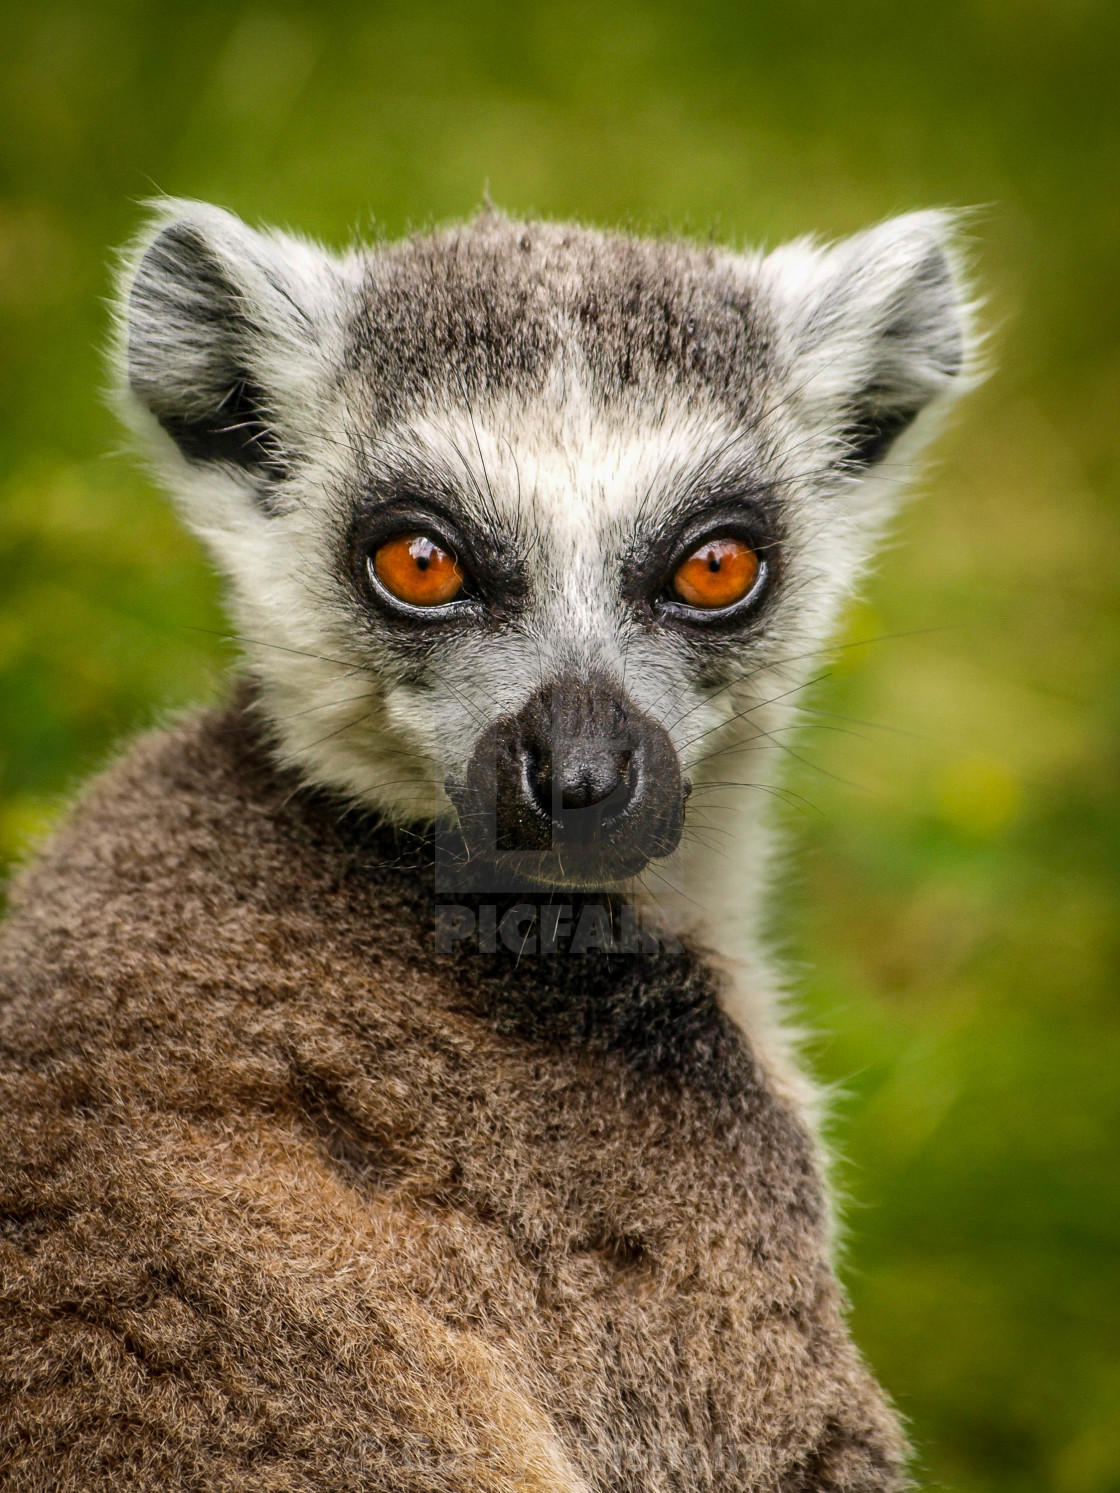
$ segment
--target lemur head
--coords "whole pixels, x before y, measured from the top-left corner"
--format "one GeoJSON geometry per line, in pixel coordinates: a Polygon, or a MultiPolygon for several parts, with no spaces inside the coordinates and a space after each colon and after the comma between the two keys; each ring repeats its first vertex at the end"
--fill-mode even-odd
{"type": "Polygon", "coordinates": [[[765,786],[768,754],[844,597],[861,574],[904,472],[966,364],[966,318],[945,216],[926,212],[896,219],[827,249],[799,241],[762,257],[485,215],[466,226],[338,257],[283,233],[259,233],[214,207],[176,201],[161,208],[133,257],[122,288],[122,376],[133,421],[150,439],[164,475],[228,580],[232,610],[283,759],[310,780],[401,823],[457,820],[472,855],[505,855],[532,885],[613,886],[676,851],[687,822],[748,751],[755,784],[765,786]]]}

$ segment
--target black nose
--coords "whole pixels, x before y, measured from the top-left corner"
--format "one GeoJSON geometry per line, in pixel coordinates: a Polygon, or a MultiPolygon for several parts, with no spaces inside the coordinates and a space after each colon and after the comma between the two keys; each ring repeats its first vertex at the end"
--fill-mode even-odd
{"type": "Polygon", "coordinates": [[[600,819],[608,812],[623,813],[631,795],[630,774],[632,751],[624,739],[584,737],[568,740],[554,727],[551,740],[542,739],[538,731],[529,731],[522,736],[525,779],[529,792],[540,811],[555,821],[564,813],[597,808],[600,819]]]}
{"type": "Polygon", "coordinates": [[[651,859],[671,854],[680,839],[685,797],[677,754],[665,729],[637,708],[613,680],[600,676],[568,673],[541,687],[515,715],[500,718],[481,736],[462,782],[447,781],[471,858],[476,865],[504,855],[517,874],[539,885],[585,884],[637,874],[651,859]]]}

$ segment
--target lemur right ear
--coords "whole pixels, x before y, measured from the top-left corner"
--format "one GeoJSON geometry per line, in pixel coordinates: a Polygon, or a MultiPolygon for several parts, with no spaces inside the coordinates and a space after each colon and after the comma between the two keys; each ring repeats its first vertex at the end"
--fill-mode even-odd
{"type": "Polygon", "coordinates": [[[230,213],[201,203],[174,201],[158,205],[156,218],[143,236],[122,287],[123,373],[128,392],[151,415],[191,466],[217,468],[250,484],[262,499],[288,472],[322,392],[333,349],[337,357],[340,264],[315,246],[285,235],[256,233],[230,213]]]}
{"type": "Polygon", "coordinates": [[[923,411],[966,388],[972,350],[970,304],[957,264],[952,215],[929,210],[895,218],[825,249],[805,239],[776,249],[761,265],[776,305],[780,340],[800,410],[835,439],[846,467],[857,474],[878,465],[923,411]]]}

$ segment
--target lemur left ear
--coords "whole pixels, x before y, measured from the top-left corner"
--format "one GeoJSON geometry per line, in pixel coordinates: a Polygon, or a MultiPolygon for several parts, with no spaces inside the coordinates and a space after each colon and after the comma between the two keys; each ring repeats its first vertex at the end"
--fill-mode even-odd
{"type": "Polygon", "coordinates": [[[922,411],[960,387],[968,359],[969,308],[953,250],[953,219],[947,214],[930,210],[896,218],[825,249],[802,240],[774,251],[763,262],[761,270],[776,304],[779,339],[791,387],[790,401],[839,444],[840,459],[855,472],[878,464],[922,411]]]}
{"type": "Polygon", "coordinates": [[[324,389],[332,360],[337,367],[339,262],[308,243],[285,235],[256,233],[231,214],[202,203],[175,201],[159,204],[154,221],[144,233],[122,286],[123,373],[128,392],[155,420],[191,467],[219,471],[250,486],[267,510],[269,490],[284,478],[324,389]]]}

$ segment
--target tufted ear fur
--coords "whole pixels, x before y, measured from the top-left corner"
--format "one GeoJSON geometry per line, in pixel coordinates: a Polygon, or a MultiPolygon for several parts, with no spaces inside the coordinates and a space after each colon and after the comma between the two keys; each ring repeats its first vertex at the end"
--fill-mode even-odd
{"type": "Polygon", "coordinates": [[[930,210],[896,218],[825,249],[803,240],[777,249],[762,264],[776,301],[780,342],[794,391],[793,402],[838,445],[842,460],[856,474],[878,465],[925,409],[961,387],[969,353],[969,310],[952,249],[953,219],[947,214],[930,210]]]}
{"type": "Polygon", "coordinates": [[[124,277],[121,299],[123,381],[127,392],[173,442],[180,456],[196,470],[209,468],[248,484],[267,511],[270,492],[289,475],[341,352],[339,293],[344,265],[309,243],[286,235],[256,233],[231,214],[205,204],[173,201],[160,205],[124,277]]]}

